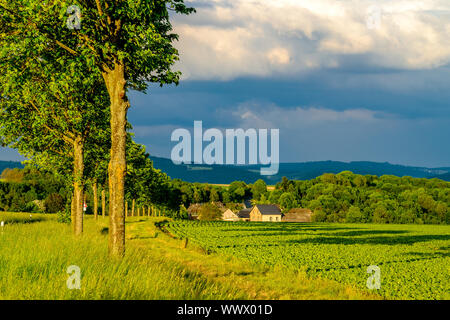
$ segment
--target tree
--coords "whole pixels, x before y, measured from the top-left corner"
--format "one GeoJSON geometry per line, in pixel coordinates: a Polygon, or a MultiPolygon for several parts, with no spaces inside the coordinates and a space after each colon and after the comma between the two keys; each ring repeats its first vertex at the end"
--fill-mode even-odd
{"type": "Polygon", "coordinates": [[[295,197],[292,193],[286,192],[280,196],[279,203],[280,205],[286,212],[293,208],[295,208],[297,205],[297,201],[296,203],[295,197]]]}
{"type": "Polygon", "coordinates": [[[251,191],[252,189],[253,199],[259,201],[261,197],[262,196],[267,196],[267,186],[264,180],[260,179],[253,184],[251,191]]]}
{"type": "MultiPolygon", "coordinates": [[[[247,193],[248,188],[245,182],[241,181],[233,181],[228,188],[228,193],[230,197],[230,200],[236,202],[241,202],[245,200],[247,193]]],[[[224,202],[230,202],[225,200],[224,200],[224,202]]]]}
{"type": "Polygon", "coordinates": [[[210,201],[212,202],[216,202],[220,200],[219,194],[215,188],[213,188],[210,193],[210,201]]]}
{"type": "Polygon", "coordinates": [[[274,204],[279,203],[279,199],[283,193],[282,190],[277,189],[272,191],[271,191],[268,199],[270,203],[274,204]]]}
{"type": "Polygon", "coordinates": [[[363,216],[362,215],[359,207],[351,206],[346,215],[346,222],[353,223],[363,222],[362,221],[363,216]]]}
{"type": "Polygon", "coordinates": [[[200,209],[198,219],[201,220],[212,221],[217,220],[221,220],[222,216],[222,213],[220,209],[215,205],[211,203],[206,203],[205,205],[204,203],[200,209]]]}
{"type": "Polygon", "coordinates": [[[4,11],[4,4],[0,1],[0,12],[2,12],[0,34],[0,73],[4,75],[0,80],[0,129],[2,144],[15,148],[38,166],[65,175],[73,182],[72,213],[72,221],[74,233],[80,235],[83,229],[83,211],[82,206],[85,175],[85,151],[88,144],[95,144],[97,149],[101,149],[98,143],[93,140],[107,130],[108,114],[105,110],[107,103],[106,90],[99,73],[88,73],[84,65],[76,65],[74,58],[61,56],[52,46],[42,46],[45,39],[37,30],[32,29],[25,35],[23,29],[15,29],[26,19],[23,10],[7,15],[11,11],[4,11]]]}
{"type": "Polygon", "coordinates": [[[25,0],[20,2],[0,0],[2,22],[13,21],[11,35],[29,41],[36,36],[40,41],[41,47],[58,52],[59,55],[71,56],[73,60],[72,66],[84,65],[92,72],[101,74],[107,89],[110,102],[111,154],[108,171],[109,177],[110,209],[109,249],[112,256],[122,257],[125,252],[124,206],[126,163],[126,117],[129,104],[126,92],[130,89],[145,91],[149,81],[162,84],[178,83],[180,73],[171,71],[171,67],[178,58],[178,51],[171,45],[177,38],[176,34],[171,33],[172,27],[169,18],[169,11],[189,15],[194,9],[186,7],[183,0],[143,0],[138,3],[134,0],[96,0],[95,2],[66,0],[57,1],[25,0]],[[67,15],[66,10],[75,2],[82,10],[82,20],[79,27],[66,28],[67,15]]]}
{"type": "Polygon", "coordinates": [[[316,209],[313,214],[312,219],[315,222],[322,222],[326,221],[327,217],[326,213],[322,210],[318,209],[316,209]]]}

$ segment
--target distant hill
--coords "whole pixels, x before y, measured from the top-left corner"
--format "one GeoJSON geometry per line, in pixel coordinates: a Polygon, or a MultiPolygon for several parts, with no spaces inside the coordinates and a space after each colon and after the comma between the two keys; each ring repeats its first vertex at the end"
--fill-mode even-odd
{"type": "Polygon", "coordinates": [[[219,184],[226,184],[238,180],[250,183],[254,182],[260,178],[259,173],[252,172],[247,167],[215,165],[187,165],[183,164],[179,165],[175,165],[170,159],[155,157],[152,156],[151,159],[155,168],[160,169],[172,178],[178,178],[185,181],[192,182],[210,183],[219,184]]]}
{"type": "Polygon", "coordinates": [[[8,161],[0,161],[0,175],[6,167],[7,168],[21,168],[25,167],[20,163],[22,162],[8,161]]]}
{"type": "MultiPolygon", "coordinates": [[[[279,174],[272,176],[261,176],[259,173],[260,166],[213,165],[176,165],[169,159],[151,156],[155,168],[160,169],[172,178],[178,178],[185,181],[194,182],[220,184],[228,184],[236,180],[252,183],[259,179],[263,179],[270,185],[276,184],[284,176],[290,179],[301,180],[307,180],[312,179],[325,173],[338,173],[344,171],[351,171],[358,174],[370,174],[379,176],[383,175],[408,176],[419,178],[435,178],[450,181],[450,167],[432,168],[404,166],[391,164],[387,162],[383,163],[364,161],[351,162],[327,161],[296,163],[280,163],[279,174]]],[[[0,173],[6,168],[24,168],[20,162],[6,161],[0,161],[0,173]]]]}
{"type": "Polygon", "coordinates": [[[436,178],[447,181],[450,181],[450,172],[447,172],[447,173],[435,176],[432,178],[436,178]]]}
{"type": "Polygon", "coordinates": [[[151,157],[154,163],[154,167],[160,169],[171,177],[181,179],[185,181],[194,182],[225,184],[238,180],[244,181],[247,183],[252,183],[259,179],[263,179],[269,184],[275,184],[280,181],[284,175],[290,179],[303,180],[312,179],[325,173],[338,173],[344,171],[351,171],[358,174],[370,174],[379,176],[383,175],[408,176],[419,178],[431,178],[436,177],[445,180],[450,181],[450,167],[440,168],[431,168],[396,165],[388,163],[383,163],[364,161],[351,162],[327,161],[296,163],[280,163],[279,174],[272,176],[261,176],[259,173],[260,166],[237,166],[227,165],[223,166],[213,165],[174,165],[170,159],[155,157],[151,157]]]}

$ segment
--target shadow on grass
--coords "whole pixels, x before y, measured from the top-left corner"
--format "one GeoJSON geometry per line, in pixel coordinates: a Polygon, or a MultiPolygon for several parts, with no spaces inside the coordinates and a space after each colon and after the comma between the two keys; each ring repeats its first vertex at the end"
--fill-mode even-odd
{"type": "Polygon", "coordinates": [[[315,234],[315,236],[331,236],[346,237],[350,237],[367,236],[381,234],[401,234],[410,233],[410,231],[402,230],[359,230],[357,231],[339,232],[327,233],[323,233],[315,234]]]}
{"type": "Polygon", "coordinates": [[[349,227],[344,226],[340,227],[335,225],[331,226],[314,224],[308,223],[291,223],[287,224],[281,223],[277,224],[271,223],[252,223],[252,225],[247,227],[229,228],[221,230],[221,232],[260,232],[273,231],[279,234],[283,234],[287,232],[291,233],[294,232],[300,232],[304,231],[308,232],[317,231],[335,231],[346,230],[344,231],[353,230],[362,230],[365,228],[349,227]]]}
{"type": "Polygon", "coordinates": [[[26,224],[38,223],[39,222],[47,221],[49,219],[41,218],[34,218],[30,220],[31,219],[22,219],[18,218],[16,219],[12,218],[14,219],[7,219],[5,222],[5,224],[26,224]]]}
{"type": "Polygon", "coordinates": [[[413,244],[419,242],[424,242],[438,240],[450,240],[450,235],[414,235],[410,236],[400,236],[396,237],[392,236],[382,236],[359,238],[337,237],[323,237],[311,238],[295,240],[289,240],[284,243],[291,244],[303,244],[307,243],[318,244],[341,244],[345,245],[364,244],[379,244],[386,245],[409,244],[413,244]]]}

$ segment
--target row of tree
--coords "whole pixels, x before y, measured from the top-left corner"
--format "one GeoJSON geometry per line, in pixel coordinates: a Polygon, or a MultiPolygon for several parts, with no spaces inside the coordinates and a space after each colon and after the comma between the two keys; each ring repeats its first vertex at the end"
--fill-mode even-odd
{"type": "Polygon", "coordinates": [[[124,206],[125,202],[125,178],[127,170],[126,150],[128,135],[127,111],[130,105],[126,94],[130,89],[145,91],[150,82],[162,84],[178,83],[180,74],[170,69],[179,56],[172,42],[177,39],[169,20],[169,11],[188,15],[195,10],[185,6],[182,0],[145,1],[123,0],[97,0],[93,1],[75,0],[48,1],[34,0],[13,1],[0,0],[0,106],[0,132],[2,144],[16,149],[38,167],[57,172],[72,184],[71,214],[74,233],[79,236],[83,230],[82,206],[86,184],[108,183],[110,220],[109,235],[110,255],[120,257],[124,255],[125,245],[124,206]]]}

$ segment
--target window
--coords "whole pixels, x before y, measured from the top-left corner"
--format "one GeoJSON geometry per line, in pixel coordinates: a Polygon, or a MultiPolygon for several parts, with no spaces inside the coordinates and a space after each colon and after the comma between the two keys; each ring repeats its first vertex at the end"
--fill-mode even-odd
{"type": "Polygon", "coordinates": [[[272,222],[272,217],[270,217],[270,221],[272,222]]]}

